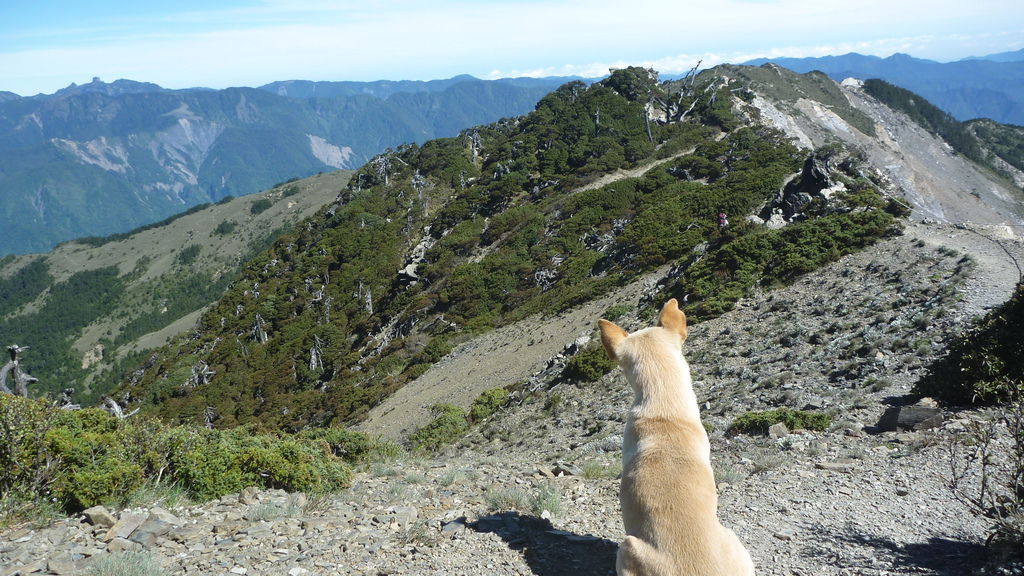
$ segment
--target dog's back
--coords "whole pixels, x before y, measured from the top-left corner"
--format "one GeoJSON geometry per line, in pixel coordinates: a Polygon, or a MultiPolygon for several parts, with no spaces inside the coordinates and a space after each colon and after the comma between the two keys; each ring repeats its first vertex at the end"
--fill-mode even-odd
{"type": "Polygon", "coordinates": [[[627,420],[623,449],[623,471],[620,494],[624,525],[627,535],[619,550],[617,569],[620,576],[710,576],[753,575],[753,565],[749,555],[733,532],[721,526],[717,518],[717,492],[710,460],[708,437],[701,422],[688,368],[679,348],[686,336],[685,318],[673,299],[662,310],[659,327],[640,331],[631,336],[610,322],[600,321],[602,340],[610,356],[621,365],[637,396],[627,420]]]}

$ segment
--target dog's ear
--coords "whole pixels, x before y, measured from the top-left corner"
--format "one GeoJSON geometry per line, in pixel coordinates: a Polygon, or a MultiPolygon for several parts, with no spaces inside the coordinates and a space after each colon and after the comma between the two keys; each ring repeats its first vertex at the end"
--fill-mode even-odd
{"type": "Polygon", "coordinates": [[[660,314],[658,325],[679,334],[684,342],[688,334],[685,314],[679,309],[677,300],[674,297],[666,302],[660,314]]]}
{"type": "Polygon", "coordinates": [[[598,323],[601,334],[602,343],[605,350],[610,359],[617,361],[617,351],[618,345],[629,335],[626,331],[614,323],[605,319],[600,319],[598,323]]]}

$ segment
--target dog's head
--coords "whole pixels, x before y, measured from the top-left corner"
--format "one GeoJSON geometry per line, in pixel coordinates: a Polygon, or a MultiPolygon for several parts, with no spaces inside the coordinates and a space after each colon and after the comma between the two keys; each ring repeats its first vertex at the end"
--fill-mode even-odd
{"type": "MultiPolygon", "coordinates": [[[[655,337],[659,340],[671,342],[678,348],[687,337],[686,316],[679,308],[677,300],[673,298],[667,301],[661,311],[657,325],[637,332],[634,337],[642,335],[655,337]]],[[[623,347],[624,343],[631,335],[611,321],[600,319],[598,322],[603,346],[611,359],[621,364],[624,360],[623,347]]]]}

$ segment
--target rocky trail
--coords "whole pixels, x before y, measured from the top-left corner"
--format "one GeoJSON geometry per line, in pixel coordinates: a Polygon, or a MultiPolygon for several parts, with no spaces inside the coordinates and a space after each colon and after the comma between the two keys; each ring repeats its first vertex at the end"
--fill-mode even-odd
{"type": "MultiPolygon", "coordinates": [[[[848,575],[973,574],[984,553],[985,525],[947,487],[951,440],[981,412],[949,412],[936,428],[884,432],[877,425],[884,410],[901,402],[928,363],[971,318],[1005,299],[1018,275],[1002,246],[1021,261],[1024,249],[1017,240],[992,241],[961,228],[921,223],[910,225],[906,233],[846,258],[787,287],[755,295],[721,318],[693,326],[686,346],[705,420],[712,429],[712,458],[720,485],[720,516],[746,543],[762,575],[848,575]],[[729,423],[742,412],[780,405],[833,412],[837,418],[825,432],[778,431],[771,437],[724,435],[729,423]]],[[[114,558],[151,562],[158,574],[367,574],[459,574],[612,575],[615,551],[622,534],[617,495],[622,425],[631,394],[618,370],[593,383],[571,384],[554,378],[564,362],[563,348],[591,332],[599,307],[576,316],[528,320],[508,334],[489,334],[444,362],[450,378],[472,383],[485,362],[489,387],[532,376],[533,386],[523,387],[514,404],[472,430],[460,443],[431,458],[408,458],[365,466],[346,492],[321,498],[252,489],[201,505],[109,511],[100,509],[41,528],[24,526],[0,532],[0,574],[93,574],[114,558]],[[530,334],[542,335],[549,359],[513,373],[530,334]]],[[[619,297],[635,303],[651,279],[619,297]]],[[[459,392],[448,383],[450,397],[469,397],[469,387],[459,392]]],[[[643,324],[628,316],[621,321],[630,330],[643,324]]],[[[392,414],[419,410],[395,404],[392,414]]]]}

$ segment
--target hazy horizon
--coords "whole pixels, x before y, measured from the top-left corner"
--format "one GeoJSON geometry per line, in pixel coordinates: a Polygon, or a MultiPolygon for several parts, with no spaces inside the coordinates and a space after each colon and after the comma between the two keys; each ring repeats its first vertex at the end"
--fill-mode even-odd
{"type": "Polygon", "coordinates": [[[432,80],[467,74],[480,78],[563,76],[601,77],[612,67],[643,65],[668,75],[683,73],[701,60],[705,67],[727,62],[738,63],[757,58],[815,57],[853,52],[883,57],[901,53],[942,62],[1024,49],[1024,3],[984,0],[971,3],[916,0],[898,3],[876,0],[860,3],[802,0],[725,0],[712,6],[659,0],[637,0],[625,11],[620,3],[603,0],[491,0],[476,2],[445,0],[427,6],[406,0],[384,3],[309,0],[184,0],[168,5],[102,0],[84,3],[69,0],[43,1],[5,7],[0,22],[0,90],[27,96],[52,93],[71,84],[86,84],[96,77],[108,82],[120,79],[151,82],[170,89],[256,86],[283,80],[339,81],[432,80]]]}

